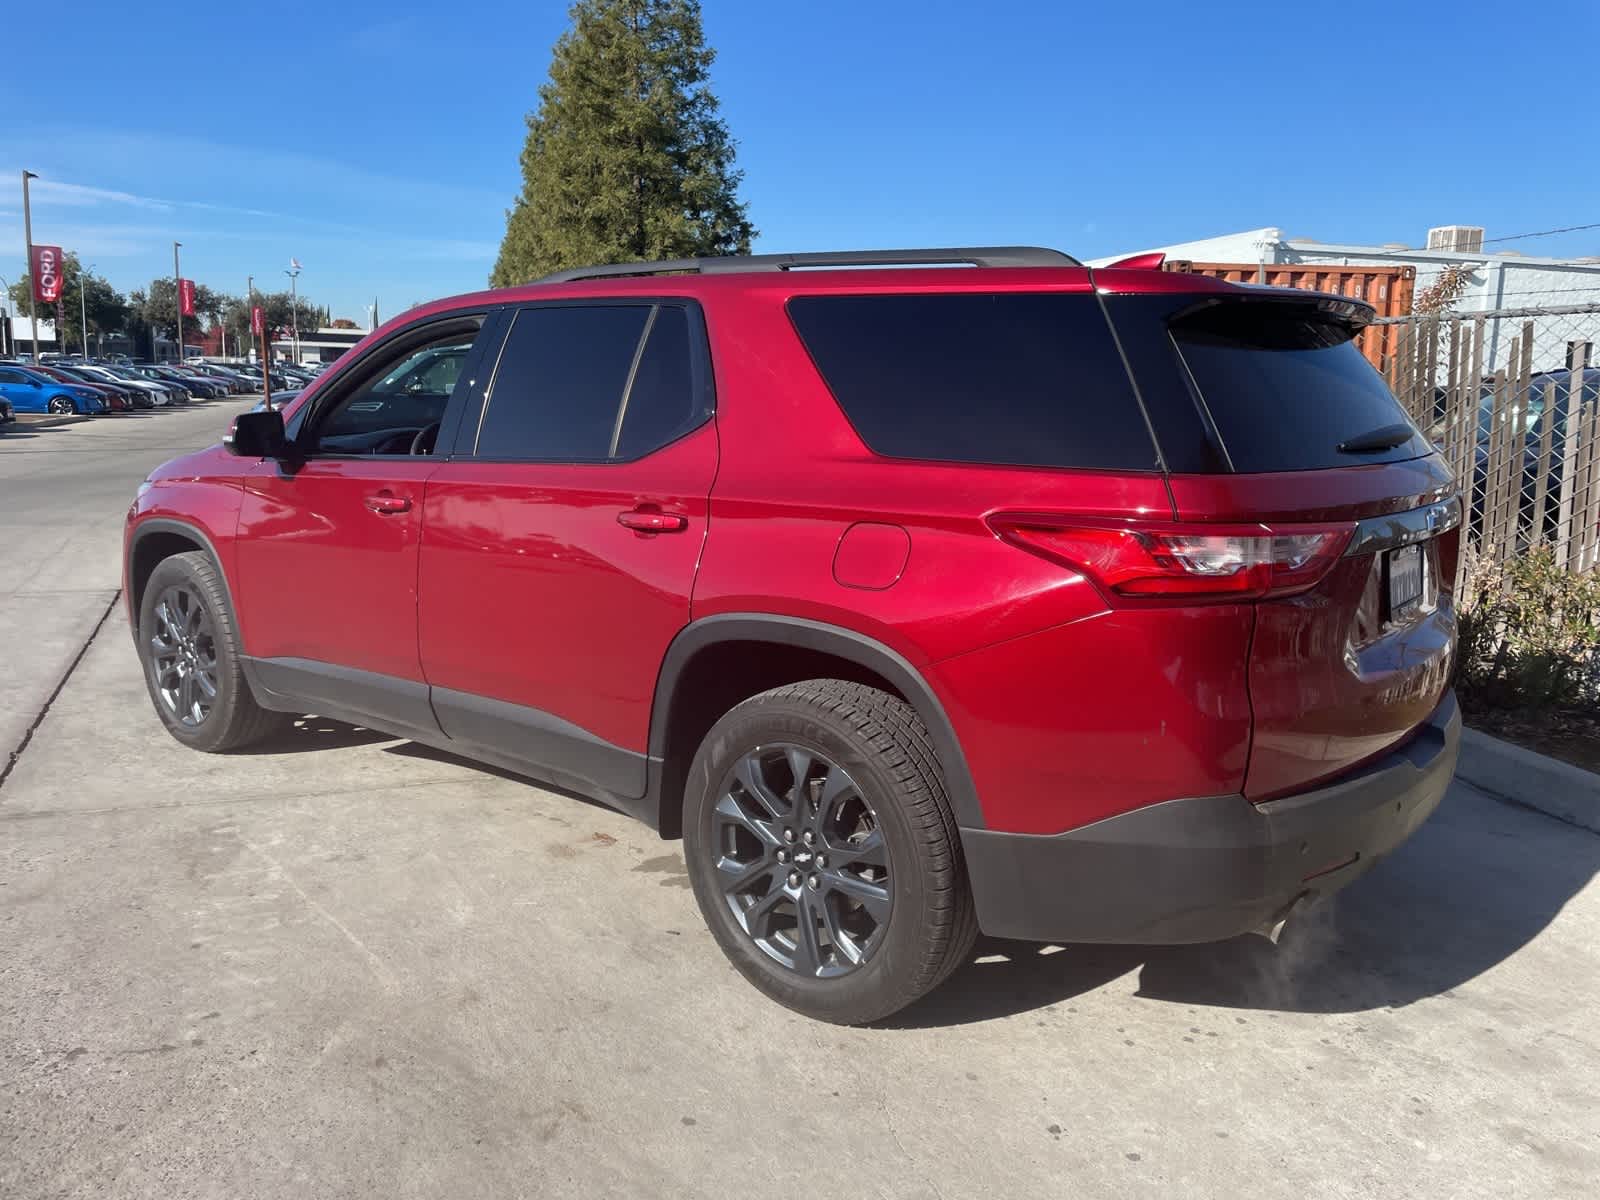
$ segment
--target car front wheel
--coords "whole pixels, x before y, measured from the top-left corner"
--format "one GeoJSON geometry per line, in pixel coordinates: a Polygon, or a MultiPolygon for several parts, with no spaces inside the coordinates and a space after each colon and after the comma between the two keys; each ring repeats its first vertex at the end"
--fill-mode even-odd
{"type": "Polygon", "coordinates": [[[819,1020],[855,1025],[885,1017],[923,996],[966,960],[977,931],[957,830],[929,734],[916,713],[904,700],[862,684],[821,678],[773,689],[737,705],[709,731],[691,767],[685,798],[685,852],[697,902],[720,947],[750,982],[780,1003],[819,1020]]]}
{"type": "Polygon", "coordinates": [[[50,399],[47,406],[50,413],[61,415],[73,414],[78,412],[77,404],[72,398],[64,396],[57,396],[50,399]]]}
{"type": "Polygon", "coordinates": [[[287,725],[293,718],[259,707],[242,672],[240,641],[220,573],[207,554],[196,551],[174,555],[157,564],[145,586],[139,612],[139,646],[148,690],[159,717],[175,739],[193,749],[210,752],[223,752],[244,747],[287,725]]]}

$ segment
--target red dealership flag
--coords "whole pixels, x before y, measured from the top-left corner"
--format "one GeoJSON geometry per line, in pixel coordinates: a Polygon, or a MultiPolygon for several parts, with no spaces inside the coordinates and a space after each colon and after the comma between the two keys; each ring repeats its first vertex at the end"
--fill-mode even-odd
{"type": "Polygon", "coordinates": [[[180,278],[178,284],[180,311],[183,316],[195,316],[195,286],[192,280],[180,278]]]}
{"type": "Polygon", "coordinates": [[[54,303],[60,300],[64,284],[62,269],[63,263],[63,252],[59,246],[34,245],[32,249],[32,261],[30,266],[35,302],[47,304],[54,303]]]}
{"type": "Polygon", "coordinates": [[[258,336],[263,333],[264,325],[263,309],[259,306],[253,306],[251,312],[251,330],[252,334],[258,336]]]}

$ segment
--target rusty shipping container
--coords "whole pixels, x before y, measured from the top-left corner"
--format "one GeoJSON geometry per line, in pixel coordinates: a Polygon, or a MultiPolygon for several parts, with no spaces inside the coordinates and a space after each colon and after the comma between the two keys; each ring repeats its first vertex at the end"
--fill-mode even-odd
{"type": "MultiPolygon", "coordinates": [[[[1208,275],[1226,280],[1321,291],[1360,299],[1373,306],[1380,318],[1411,315],[1415,288],[1414,266],[1391,267],[1363,265],[1214,263],[1174,260],[1164,263],[1165,270],[1208,275]]],[[[1357,344],[1377,369],[1384,371],[1394,335],[1390,327],[1374,326],[1363,333],[1357,344]]]]}

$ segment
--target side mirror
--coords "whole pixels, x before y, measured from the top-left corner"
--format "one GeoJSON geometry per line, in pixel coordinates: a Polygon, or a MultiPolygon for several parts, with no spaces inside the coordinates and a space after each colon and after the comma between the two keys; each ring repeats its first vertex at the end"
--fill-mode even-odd
{"type": "Polygon", "coordinates": [[[278,459],[288,456],[289,446],[281,411],[274,409],[245,412],[236,417],[228,434],[223,443],[230,453],[241,457],[278,459]]]}

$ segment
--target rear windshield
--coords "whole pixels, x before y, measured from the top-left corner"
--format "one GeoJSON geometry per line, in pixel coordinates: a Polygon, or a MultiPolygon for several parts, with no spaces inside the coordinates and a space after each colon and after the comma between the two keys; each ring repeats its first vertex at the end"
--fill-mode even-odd
{"type": "Polygon", "coordinates": [[[1387,427],[1411,423],[1383,380],[1351,340],[1356,329],[1322,314],[1312,305],[1238,302],[1211,306],[1174,322],[1172,334],[1235,471],[1245,473],[1292,471],[1398,461],[1426,455],[1432,449],[1420,433],[1391,448],[1360,453],[1340,452],[1339,445],[1387,427]]]}
{"type": "Polygon", "coordinates": [[[873,452],[892,457],[1005,465],[1152,471],[1158,465],[1153,443],[1098,299],[1090,294],[981,294],[802,296],[789,301],[790,317],[824,379],[859,436],[873,452]]]}

